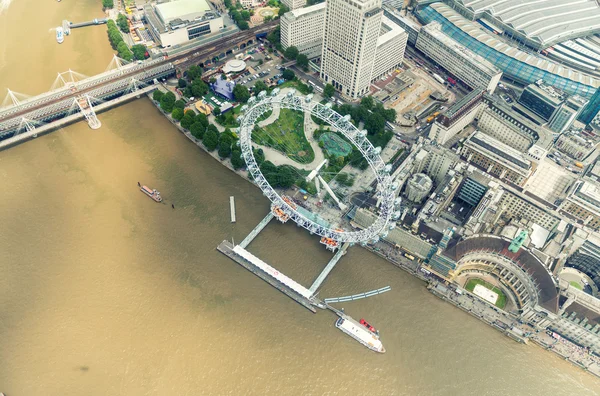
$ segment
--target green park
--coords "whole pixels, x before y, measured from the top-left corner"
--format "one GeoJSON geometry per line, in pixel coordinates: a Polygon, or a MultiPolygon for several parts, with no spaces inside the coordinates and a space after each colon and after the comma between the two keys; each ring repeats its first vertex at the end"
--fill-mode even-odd
{"type": "Polygon", "coordinates": [[[258,144],[273,148],[283,153],[290,158],[299,163],[305,164],[310,163],[314,160],[314,153],[304,134],[304,114],[294,110],[286,109],[281,109],[279,117],[275,122],[263,127],[256,127],[252,135],[252,140],[258,144]]]}

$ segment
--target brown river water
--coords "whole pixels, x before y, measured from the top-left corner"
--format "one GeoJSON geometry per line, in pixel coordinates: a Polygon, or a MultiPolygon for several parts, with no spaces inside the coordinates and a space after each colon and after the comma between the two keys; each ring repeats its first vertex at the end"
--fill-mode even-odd
{"type": "MultiPolygon", "coordinates": [[[[93,132],[84,121],[0,153],[0,390],[10,396],[65,395],[315,395],[332,394],[413,395],[594,395],[600,393],[600,381],[539,347],[519,345],[493,329],[428,293],[423,283],[359,247],[352,247],[322,286],[321,297],[346,295],[391,285],[391,293],[343,305],[354,318],[364,317],[379,329],[387,354],[374,354],[336,329],[331,312],[311,313],[214,250],[223,239],[241,240],[262,218],[270,206],[258,189],[229,171],[192,144],[165,120],[147,99],[141,99],[99,115],[103,128],[93,132]],[[137,190],[138,181],[160,190],[166,202],[158,205],[137,190]],[[229,195],[236,197],[238,223],[229,223],[229,195]]],[[[0,15],[0,94],[7,88],[32,95],[47,90],[59,71],[74,70],[89,75],[104,71],[112,55],[103,26],[77,29],[58,46],[50,29],[65,18],[77,22],[102,16],[99,0],[14,0],[0,15]]],[[[308,287],[331,256],[314,237],[291,224],[270,224],[248,249],[308,287]]]]}

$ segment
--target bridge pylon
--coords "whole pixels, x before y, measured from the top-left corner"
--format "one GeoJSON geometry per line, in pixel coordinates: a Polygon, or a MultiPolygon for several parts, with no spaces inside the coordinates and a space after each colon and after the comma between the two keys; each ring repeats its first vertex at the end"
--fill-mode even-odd
{"type": "Polygon", "coordinates": [[[74,87],[76,83],[89,77],[88,76],[74,71],[70,69],[67,72],[58,73],[57,77],[52,85],[51,90],[55,90],[61,88],[65,86],[72,86],[74,87]]]}
{"type": "Polygon", "coordinates": [[[9,89],[7,89],[7,94],[0,107],[4,107],[17,106],[21,104],[21,101],[31,97],[30,96],[24,94],[18,93],[9,89]]]}
{"type": "Polygon", "coordinates": [[[113,57],[110,62],[105,71],[119,70],[124,67],[123,66],[128,64],[131,63],[119,57],[115,54],[114,53],[113,57]]]}
{"type": "Polygon", "coordinates": [[[92,98],[88,95],[83,95],[85,96],[80,96],[74,99],[81,112],[82,112],[86,119],[90,128],[95,130],[101,128],[101,123],[97,117],[92,105],[92,98]]]}
{"type": "Polygon", "coordinates": [[[22,117],[18,126],[13,136],[16,136],[26,129],[27,133],[32,131],[41,123],[22,117]]]}

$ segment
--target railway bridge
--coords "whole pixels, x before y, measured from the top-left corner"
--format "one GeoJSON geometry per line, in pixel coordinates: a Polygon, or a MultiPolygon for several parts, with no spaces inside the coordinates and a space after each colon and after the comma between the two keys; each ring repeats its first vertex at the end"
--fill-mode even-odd
{"type": "Polygon", "coordinates": [[[59,73],[50,91],[33,97],[24,98],[9,90],[9,105],[0,109],[0,140],[12,137],[23,131],[32,131],[38,126],[52,122],[78,111],[82,112],[91,127],[97,129],[100,125],[93,109],[94,105],[133,92],[154,82],[154,80],[171,76],[193,64],[208,65],[216,58],[230,53],[236,48],[242,48],[253,43],[256,37],[264,35],[276,27],[277,22],[273,21],[258,27],[220,38],[209,43],[187,49],[167,51],[164,56],[155,59],[124,64],[115,57],[113,61],[115,68],[91,77],[86,77],[70,70],[64,73],[59,73]]]}

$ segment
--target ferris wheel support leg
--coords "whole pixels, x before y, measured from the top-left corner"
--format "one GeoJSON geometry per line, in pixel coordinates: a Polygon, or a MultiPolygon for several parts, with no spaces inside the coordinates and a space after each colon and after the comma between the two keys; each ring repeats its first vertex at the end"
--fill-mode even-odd
{"type": "Polygon", "coordinates": [[[344,211],[347,209],[347,205],[346,205],[340,201],[333,191],[321,176],[317,176],[325,189],[334,200],[337,204],[340,209],[340,210],[344,211]]]}

